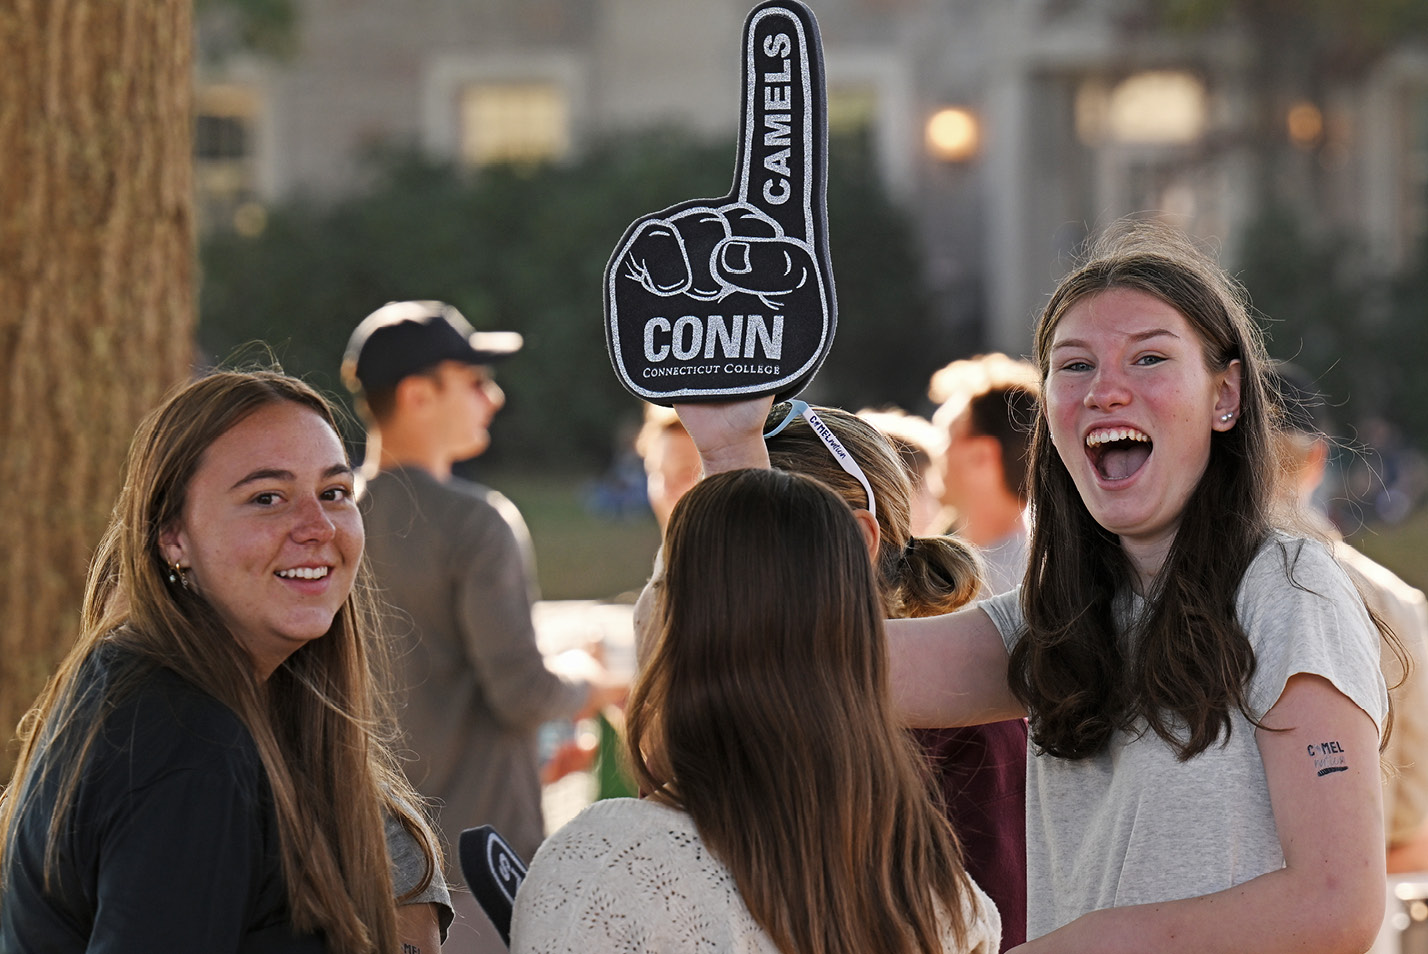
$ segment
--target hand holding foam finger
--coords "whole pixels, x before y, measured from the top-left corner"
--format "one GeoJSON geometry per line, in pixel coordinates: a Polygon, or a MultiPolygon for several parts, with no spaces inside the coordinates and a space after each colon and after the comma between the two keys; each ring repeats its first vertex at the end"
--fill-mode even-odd
{"type": "Polygon", "coordinates": [[[755,399],[714,403],[708,402],[675,405],[675,410],[699,453],[705,476],[730,470],[748,468],[765,468],[769,466],[768,452],[763,437],[763,430],[772,402],[771,396],[755,399]]]}
{"type": "Polygon", "coordinates": [[[605,271],[605,312],[607,344],[613,366],[625,387],[640,398],[661,404],[795,394],[808,383],[826,356],[836,327],[836,305],[826,237],[826,111],[821,46],[813,13],[797,0],[770,0],[753,9],[745,23],[742,50],[744,84],[735,182],[729,196],[685,202],[637,220],[624,234],[605,271]]]}

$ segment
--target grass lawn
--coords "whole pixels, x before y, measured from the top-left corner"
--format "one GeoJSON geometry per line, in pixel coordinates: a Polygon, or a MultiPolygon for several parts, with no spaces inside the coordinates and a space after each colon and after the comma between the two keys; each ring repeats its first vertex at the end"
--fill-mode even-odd
{"type": "Polygon", "coordinates": [[[1391,570],[1417,588],[1428,591],[1428,509],[1420,508],[1400,524],[1389,526],[1373,526],[1351,536],[1351,542],[1368,556],[1391,570]]]}
{"type": "MultiPolygon", "coordinates": [[[[509,496],[520,508],[530,528],[535,545],[541,595],[545,599],[609,599],[643,587],[659,540],[658,527],[649,512],[618,518],[592,513],[586,505],[586,489],[593,477],[544,473],[494,472],[477,478],[509,496]]],[[[1351,536],[1351,543],[1419,589],[1428,590],[1428,509],[1420,509],[1401,524],[1369,527],[1351,536]]]]}
{"type": "Polygon", "coordinates": [[[534,544],[541,597],[547,600],[584,599],[610,599],[625,594],[636,594],[647,580],[659,539],[659,527],[647,509],[638,514],[619,517],[594,514],[586,504],[586,489],[593,477],[543,473],[493,472],[477,478],[508,496],[520,509],[530,529],[534,544]]]}

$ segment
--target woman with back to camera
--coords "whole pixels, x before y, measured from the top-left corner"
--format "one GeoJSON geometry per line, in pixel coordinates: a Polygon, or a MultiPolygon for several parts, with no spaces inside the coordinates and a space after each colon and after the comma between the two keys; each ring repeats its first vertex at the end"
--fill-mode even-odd
{"type": "Polygon", "coordinates": [[[380,671],[362,574],[363,529],[352,495],[352,473],[328,403],[302,382],[273,372],[218,372],[179,389],[142,423],[129,451],[125,483],[89,573],[78,639],[23,726],[20,761],[0,809],[0,949],[20,951],[295,951],[394,952],[414,928],[397,916],[384,818],[397,822],[394,841],[416,855],[425,873],[403,888],[403,914],[428,916],[437,861],[432,833],[415,808],[420,803],[388,756],[373,671],[380,671]]]}
{"type": "MultiPolygon", "coordinates": [[[[810,476],[830,486],[851,508],[872,541],[870,554],[885,619],[917,618],[948,613],[972,601],[981,583],[980,559],[967,543],[950,535],[917,535],[912,526],[911,476],[891,440],[870,421],[841,409],[820,406],[810,409],[841,445],[847,457],[836,456],[809,419],[798,413],[806,404],[775,404],[763,429],[771,465],[778,469],[810,476]],[[850,460],[866,485],[839,461],[850,460]]],[[[1025,768],[1027,731],[1024,718],[978,725],[915,731],[914,737],[928,760],[941,794],[944,810],[958,836],[967,872],[995,903],[1001,917],[1003,950],[1025,941],[1026,871],[1025,848],[1025,768]]]]}
{"type": "MultiPolygon", "coordinates": [[[[1275,465],[1268,442],[1277,409],[1267,389],[1264,346],[1233,281],[1188,240],[1168,230],[1142,227],[1111,234],[1057,288],[1036,326],[1035,357],[1045,387],[1033,439],[1031,562],[1023,587],[950,615],[889,623],[893,692],[904,717],[916,725],[963,724],[1029,714],[1034,755],[1028,764],[1028,951],[1278,951],[1361,952],[1371,945],[1383,916],[1385,882],[1377,750],[1387,711],[1375,623],[1326,546],[1275,530],[1270,515],[1275,465]]],[[[761,402],[680,409],[710,472],[761,464],[761,402]]]]}
{"type": "Polygon", "coordinates": [[[617,950],[629,952],[692,950],[819,954],[837,952],[994,952],[1000,923],[995,909],[961,868],[953,832],[932,803],[911,742],[893,720],[887,689],[882,612],[867,556],[869,540],[845,503],[823,484],[797,475],[758,470],[720,475],[697,484],[675,506],[666,538],[664,581],[654,610],[655,638],[627,705],[628,744],[635,773],[647,798],[598,801],[545,841],[517,897],[511,944],[515,954],[617,950]]]}

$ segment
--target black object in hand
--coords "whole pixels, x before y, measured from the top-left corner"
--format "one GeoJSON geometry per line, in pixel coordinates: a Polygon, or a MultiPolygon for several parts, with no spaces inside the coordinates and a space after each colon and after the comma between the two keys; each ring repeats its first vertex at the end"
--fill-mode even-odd
{"type": "Polygon", "coordinates": [[[465,830],[460,835],[458,848],[461,870],[470,890],[500,934],[504,943],[509,947],[511,923],[516,893],[527,872],[526,864],[493,827],[487,825],[465,830]]]}

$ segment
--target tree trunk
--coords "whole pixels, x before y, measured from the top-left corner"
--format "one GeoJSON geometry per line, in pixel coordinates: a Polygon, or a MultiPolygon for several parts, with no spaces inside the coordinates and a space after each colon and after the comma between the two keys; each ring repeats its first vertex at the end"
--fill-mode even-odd
{"type": "Polygon", "coordinates": [[[191,152],[192,0],[0,0],[0,377],[0,745],[0,780],[8,776],[15,755],[12,731],[75,636],[86,568],[117,494],[128,441],[140,417],[183,377],[192,355],[195,315],[191,152]]]}

